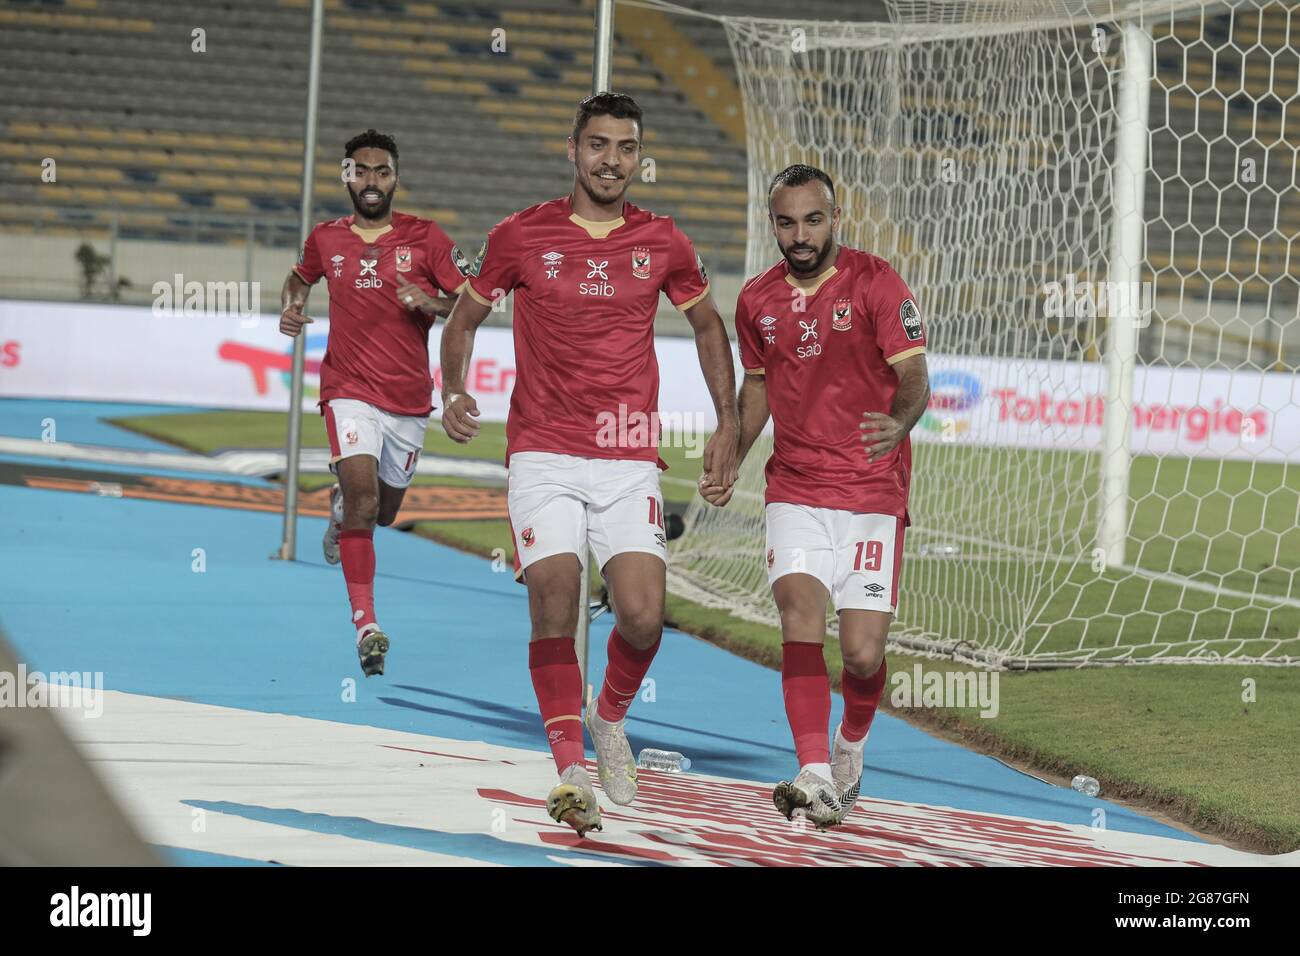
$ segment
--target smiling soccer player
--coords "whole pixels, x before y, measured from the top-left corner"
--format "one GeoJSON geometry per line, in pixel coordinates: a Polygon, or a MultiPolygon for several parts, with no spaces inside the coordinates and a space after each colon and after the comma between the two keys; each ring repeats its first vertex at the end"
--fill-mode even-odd
{"type": "Polygon", "coordinates": [[[737,434],[732,353],[723,323],[711,299],[707,277],[690,241],[671,219],[637,208],[624,198],[640,167],[643,127],[640,107],[627,95],[601,92],[580,103],[567,149],[575,178],[571,194],[512,214],[492,230],[442,337],[444,428],[455,441],[469,442],[477,432],[477,405],[464,386],[474,333],[499,298],[514,289],[514,335],[517,375],[507,423],[508,505],[518,558],[528,589],[532,629],[528,660],[545,731],[561,781],[547,797],[550,816],[584,833],[601,825],[597,800],[583,762],[582,682],[574,645],[581,582],[579,556],[591,545],[608,586],[616,622],[608,643],[608,663],[598,703],[587,710],[586,725],[593,736],[601,785],[615,804],[630,804],[637,790],[636,768],[623,727],[623,719],[659,647],[664,618],[666,542],[656,434],[638,429],[607,429],[608,420],[650,421],[658,406],[658,370],[654,349],[654,320],[661,293],[686,315],[694,330],[701,367],[720,422],[704,451],[704,467],[726,485],[734,481],[737,434]]]}
{"type": "MultiPolygon", "coordinates": [[[[745,283],[736,306],[736,330],[745,373],[739,397],[742,460],[771,416],[774,424],[774,450],[766,466],[767,575],[783,624],[783,696],[801,770],[794,779],[777,784],[773,802],[788,818],[797,812],[821,827],[840,823],[859,797],[864,745],[885,681],[884,648],[897,597],[911,468],[908,434],[927,406],[929,393],[924,330],[914,298],[901,277],[881,258],[836,242],[840,214],[831,178],[820,169],[796,164],[776,175],[769,188],[769,217],[783,261],[745,283]],[[837,610],[843,663],[844,718],[829,746],[830,691],[823,650],[828,601],[837,610]]],[[[724,507],[732,492],[717,482],[701,488],[706,501],[724,507]]]]}

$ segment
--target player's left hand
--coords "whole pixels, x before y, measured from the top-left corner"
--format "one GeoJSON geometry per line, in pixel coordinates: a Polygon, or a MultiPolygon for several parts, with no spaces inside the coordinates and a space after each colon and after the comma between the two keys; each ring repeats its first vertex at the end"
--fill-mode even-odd
{"type": "Polygon", "coordinates": [[[420,311],[428,315],[439,317],[444,317],[449,314],[454,303],[455,299],[438,296],[431,296],[418,286],[408,280],[396,287],[396,294],[398,299],[406,308],[420,311]]]}
{"type": "Polygon", "coordinates": [[[887,414],[876,412],[865,412],[860,423],[861,437],[868,460],[873,462],[881,459],[898,446],[905,436],[902,424],[887,414]]]}
{"type": "Polygon", "coordinates": [[[739,429],[733,424],[722,422],[706,444],[703,454],[703,473],[712,477],[711,483],[728,489],[736,482],[738,475],[738,455],[739,429]]]}

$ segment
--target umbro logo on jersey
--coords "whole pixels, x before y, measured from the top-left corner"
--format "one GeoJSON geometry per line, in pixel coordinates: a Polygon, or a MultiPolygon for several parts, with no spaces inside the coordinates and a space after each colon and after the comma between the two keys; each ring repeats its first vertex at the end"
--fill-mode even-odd
{"type": "Polygon", "coordinates": [[[342,255],[335,255],[331,257],[331,262],[333,266],[333,277],[338,278],[342,276],[342,268],[346,258],[342,255]]]}
{"type": "Polygon", "coordinates": [[[766,315],[761,318],[759,323],[762,328],[766,343],[770,345],[775,344],[776,340],[774,328],[778,320],[776,316],[766,315]]]}
{"type": "Polygon", "coordinates": [[[360,273],[354,284],[357,289],[370,288],[381,288],[383,284],[381,279],[377,275],[376,269],[378,258],[367,259],[363,258],[359,260],[361,268],[360,273]]]}
{"type": "Polygon", "coordinates": [[[815,356],[821,354],[822,350],[817,330],[818,319],[812,319],[810,323],[799,319],[799,324],[802,331],[799,342],[803,343],[811,339],[813,344],[807,345],[801,345],[796,348],[796,354],[801,359],[815,356]]]}
{"type": "Polygon", "coordinates": [[[579,294],[605,297],[612,297],[615,292],[615,287],[608,279],[606,271],[610,263],[607,259],[599,262],[589,258],[586,260],[589,270],[586,279],[599,278],[601,282],[580,282],[579,287],[579,294]]]}
{"type": "Polygon", "coordinates": [[[564,257],[562,253],[555,251],[544,253],[541,257],[546,265],[546,277],[549,279],[554,279],[558,277],[559,269],[563,262],[564,257]]]}

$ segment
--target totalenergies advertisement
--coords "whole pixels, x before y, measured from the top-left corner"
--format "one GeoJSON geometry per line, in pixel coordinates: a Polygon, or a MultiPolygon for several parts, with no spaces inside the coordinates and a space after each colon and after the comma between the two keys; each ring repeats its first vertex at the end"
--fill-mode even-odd
{"type": "MultiPolygon", "coordinates": [[[[914,434],[915,440],[975,445],[1100,450],[1106,403],[1106,374],[1100,363],[1001,359],[931,355],[929,359],[932,399],[914,434]]],[[[1131,450],[1136,454],[1149,453],[1268,460],[1300,460],[1300,394],[1293,376],[1285,374],[1139,366],[1134,372],[1129,424],[1131,450]]]]}
{"type": "MultiPolygon", "coordinates": [[[[285,410],[289,400],[293,341],[280,334],[276,315],[250,318],[157,313],[142,307],[0,301],[0,395],[190,405],[219,408],[285,410]]],[[[932,402],[913,433],[915,441],[1093,451],[1101,448],[1106,394],[1105,368],[1098,363],[1001,359],[930,354],[932,402]]],[[[1300,389],[1293,376],[1280,373],[1137,367],[1128,419],[1132,452],[1275,461],[1300,461],[1300,389]]],[[[706,428],[713,424],[713,411],[692,339],[658,338],[661,415],[695,415],[706,428]]],[[[467,383],[487,421],[505,421],[515,374],[512,331],[504,328],[480,328],[467,383]]],[[[307,328],[304,407],[314,410],[329,323],[318,319],[307,328]]],[[[429,336],[435,390],[440,389],[440,323],[429,336]]]]}

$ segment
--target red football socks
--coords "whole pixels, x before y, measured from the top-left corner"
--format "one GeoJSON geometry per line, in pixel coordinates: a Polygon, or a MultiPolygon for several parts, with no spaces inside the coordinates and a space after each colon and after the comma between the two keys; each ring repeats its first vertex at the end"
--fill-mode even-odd
{"type": "Polygon", "coordinates": [[[791,728],[797,757],[801,767],[813,764],[825,764],[829,762],[829,748],[828,726],[831,704],[829,682],[821,644],[801,642],[784,642],[782,646],[782,685],[786,711],[791,728]]]}
{"type": "Polygon", "coordinates": [[[620,635],[615,627],[611,632],[607,646],[608,660],[597,708],[598,716],[607,721],[615,722],[624,719],[630,704],[640,689],[643,680],[661,644],[661,639],[645,650],[636,649],[620,635]]]}
{"type": "Polygon", "coordinates": [[[584,748],[581,714],[583,695],[581,675],[572,636],[531,641],[529,647],[529,668],[547,738],[558,772],[562,773],[570,766],[583,760],[584,748]]]}
{"type": "Polygon", "coordinates": [[[842,673],[842,692],[844,700],[844,711],[841,723],[843,739],[850,742],[860,741],[866,736],[876,713],[886,679],[887,666],[883,657],[877,672],[870,677],[864,678],[853,675],[846,668],[842,673]]]}
{"type": "Polygon", "coordinates": [[[373,543],[373,532],[369,530],[343,530],[340,534],[340,549],[341,561],[347,589],[353,612],[352,618],[355,628],[359,631],[367,624],[375,623],[373,588],[376,564],[373,543]]]}

